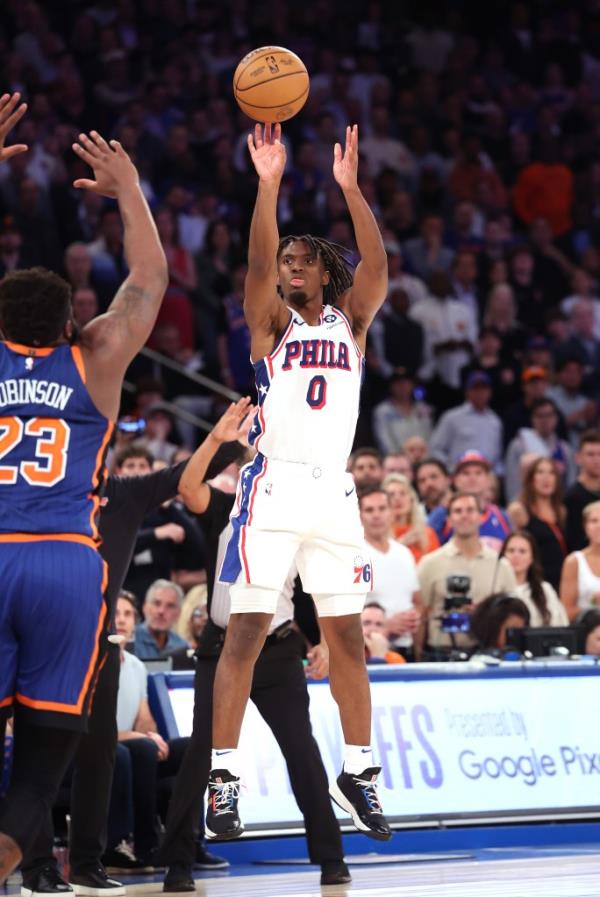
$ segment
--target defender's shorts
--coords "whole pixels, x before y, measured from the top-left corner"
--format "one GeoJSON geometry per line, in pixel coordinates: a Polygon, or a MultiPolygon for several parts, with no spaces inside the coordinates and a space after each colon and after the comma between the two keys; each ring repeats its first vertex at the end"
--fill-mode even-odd
{"type": "Polygon", "coordinates": [[[351,475],[342,470],[270,460],[258,453],[253,462],[242,469],[232,519],[233,533],[227,547],[220,575],[221,582],[244,582],[258,587],[281,590],[295,560],[305,591],[314,594],[365,594],[372,589],[371,566],[359,514],[355,485],[351,475]]]}
{"type": "Polygon", "coordinates": [[[60,541],[49,538],[37,541],[2,541],[13,537],[0,537],[0,569],[2,573],[2,594],[0,598],[0,714],[7,715],[13,710],[25,714],[35,723],[64,728],[85,729],[99,662],[99,644],[106,617],[104,594],[106,582],[106,566],[95,548],[73,541],[60,541]]]}

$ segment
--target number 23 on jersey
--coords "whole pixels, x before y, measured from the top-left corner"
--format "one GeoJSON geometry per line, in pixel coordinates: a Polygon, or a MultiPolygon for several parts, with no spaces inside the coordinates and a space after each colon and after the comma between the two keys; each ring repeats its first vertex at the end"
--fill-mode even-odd
{"type": "Polygon", "coordinates": [[[17,481],[19,474],[32,486],[52,487],[65,477],[67,462],[67,455],[70,437],[70,429],[67,423],[61,419],[36,417],[25,422],[17,417],[0,417],[0,462],[21,443],[26,436],[35,439],[35,457],[30,460],[23,460],[17,465],[0,465],[0,485],[14,485],[17,481]]]}

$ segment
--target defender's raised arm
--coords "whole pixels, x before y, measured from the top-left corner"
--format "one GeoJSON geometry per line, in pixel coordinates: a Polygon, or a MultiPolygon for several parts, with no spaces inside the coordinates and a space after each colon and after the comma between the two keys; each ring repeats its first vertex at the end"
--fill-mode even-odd
{"type": "Polygon", "coordinates": [[[258,191],[250,229],[248,255],[248,271],[245,284],[244,310],[252,340],[251,353],[254,360],[266,355],[273,348],[273,338],[285,324],[289,316],[277,292],[277,251],[279,243],[277,220],[277,199],[286,161],[286,152],[281,140],[281,126],[266,124],[263,129],[258,123],[253,134],[248,135],[248,146],[253,163],[259,177],[258,191]]]}
{"type": "Polygon", "coordinates": [[[353,286],[339,303],[351,319],[355,336],[364,349],[365,332],[386,297],[388,284],[387,257],[378,225],[372,212],[358,186],[358,125],[346,128],[346,139],[344,152],[339,143],[335,143],[334,152],[333,174],[343,193],[352,219],[357,245],[361,258],[355,272],[353,286]]]}

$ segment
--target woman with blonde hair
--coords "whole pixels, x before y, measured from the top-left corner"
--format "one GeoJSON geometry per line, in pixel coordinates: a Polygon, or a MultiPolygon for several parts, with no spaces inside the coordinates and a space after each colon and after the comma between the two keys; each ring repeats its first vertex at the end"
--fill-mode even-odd
{"type": "Polygon", "coordinates": [[[566,608],[570,621],[575,620],[581,610],[600,605],[600,501],[594,501],[583,508],[583,522],[588,544],[584,550],[571,553],[564,562],[560,584],[560,598],[566,608]]]}
{"type": "Polygon", "coordinates": [[[424,555],[440,547],[438,536],[427,524],[416,493],[409,481],[404,475],[392,473],[385,477],[382,484],[384,491],[388,494],[393,515],[393,537],[405,546],[412,552],[416,562],[424,555]]]}
{"type": "Polygon", "coordinates": [[[509,505],[508,512],[515,529],[524,529],[534,537],[538,547],[544,578],[557,590],[559,586],[562,567],[567,551],[564,528],[566,520],[566,510],[563,501],[561,473],[556,462],[552,458],[536,457],[525,470],[521,495],[509,505]]]}

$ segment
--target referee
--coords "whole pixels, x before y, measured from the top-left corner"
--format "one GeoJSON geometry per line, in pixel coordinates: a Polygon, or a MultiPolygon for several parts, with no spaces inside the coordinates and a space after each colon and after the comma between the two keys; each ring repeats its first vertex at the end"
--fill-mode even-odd
{"type": "MultiPolygon", "coordinates": [[[[180,492],[189,510],[194,511],[205,533],[209,618],[196,651],[196,661],[193,731],[176,780],[168,810],[166,832],[158,855],[168,868],[163,887],[164,892],[195,891],[192,874],[196,831],[210,771],[212,733],[213,683],[230,611],[229,586],[215,580],[230,534],[229,516],[236,498],[204,483],[207,460],[196,454],[189,462],[180,484],[180,492]]],[[[292,626],[294,611],[292,599],[294,574],[289,576],[281,596],[264,646],[255,666],[250,697],[274,734],[285,759],[294,795],[304,817],[310,861],[321,866],[321,885],[346,883],[351,880],[343,855],[339,826],[331,805],[327,777],[317,744],[312,734],[309,712],[309,699],[303,663],[304,639],[292,626]]],[[[209,434],[204,444],[218,446],[209,434]]],[[[311,664],[319,664],[316,649],[311,664]]]]}
{"type": "MultiPolygon", "coordinates": [[[[106,845],[106,828],[117,742],[116,710],[120,668],[119,645],[108,643],[98,680],[87,732],[81,737],[75,757],[71,794],[70,861],[70,882],[75,893],[87,897],[118,897],[125,894],[124,886],[109,878],[101,861],[106,845]]],[[[122,477],[112,476],[107,479],[99,516],[100,553],[108,565],[109,575],[106,598],[112,620],[117,598],[130,563],[139,527],[147,513],[178,494],[180,478],[190,460],[143,476],[122,477]]],[[[44,894],[63,894],[72,891],[59,873],[53,853],[53,827],[51,813],[21,865],[23,878],[22,897],[44,894]]],[[[208,477],[216,476],[222,469],[240,457],[244,449],[236,440],[241,433],[239,427],[248,411],[249,399],[242,399],[226,411],[211,433],[208,477]],[[213,460],[215,447],[230,441],[213,460]]],[[[206,441],[195,451],[194,461],[207,455],[206,441]]]]}

